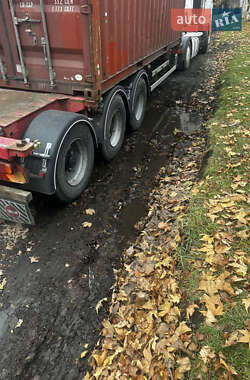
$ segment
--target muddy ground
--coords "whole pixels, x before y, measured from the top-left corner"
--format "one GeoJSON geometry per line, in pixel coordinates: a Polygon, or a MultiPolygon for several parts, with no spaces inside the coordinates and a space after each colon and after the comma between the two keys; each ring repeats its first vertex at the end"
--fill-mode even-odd
{"type": "Polygon", "coordinates": [[[120,266],[121,251],[135,240],[139,232],[134,226],[147,212],[147,201],[150,193],[157,182],[157,174],[163,165],[170,174],[172,159],[175,150],[182,151],[182,144],[188,144],[188,139],[183,138],[183,134],[177,133],[177,129],[182,130],[185,134],[202,133],[202,125],[211,108],[211,99],[208,107],[209,91],[201,84],[211,76],[216,64],[216,54],[211,52],[207,55],[196,57],[189,72],[173,74],[150,98],[144,124],[140,131],[127,136],[123,150],[111,164],[105,164],[98,156],[94,174],[90,185],[80,199],[72,205],[62,208],[58,207],[53,200],[36,196],[33,207],[36,211],[37,226],[28,227],[0,222],[0,283],[6,278],[6,284],[0,294],[0,379],[15,380],[72,380],[81,379],[87,367],[87,357],[80,359],[81,352],[85,350],[84,345],[88,344],[87,350],[91,351],[98,339],[102,321],[109,305],[105,301],[97,316],[96,307],[98,301],[111,295],[113,279],[113,271],[120,266]],[[204,101],[200,107],[192,106],[192,101],[199,95],[204,101]],[[85,209],[93,208],[96,213],[92,216],[85,214],[85,209]],[[92,223],[92,227],[84,229],[82,225],[86,221],[92,223]]]}

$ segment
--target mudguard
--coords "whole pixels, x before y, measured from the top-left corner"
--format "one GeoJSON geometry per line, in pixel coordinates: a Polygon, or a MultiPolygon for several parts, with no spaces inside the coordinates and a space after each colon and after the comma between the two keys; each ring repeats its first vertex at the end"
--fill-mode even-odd
{"type": "Polygon", "coordinates": [[[25,167],[30,171],[31,175],[29,184],[25,185],[25,189],[45,194],[51,195],[55,193],[56,189],[56,174],[55,176],[58,153],[61,145],[65,137],[72,126],[79,124],[79,128],[89,128],[92,134],[95,133],[92,125],[88,118],[79,114],[60,111],[49,110],[38,115],[31,123],[25,133],[24,139],[32,141],[37,140],[37,148],[35,150],[33,155],[25,160],[25,167]]]}

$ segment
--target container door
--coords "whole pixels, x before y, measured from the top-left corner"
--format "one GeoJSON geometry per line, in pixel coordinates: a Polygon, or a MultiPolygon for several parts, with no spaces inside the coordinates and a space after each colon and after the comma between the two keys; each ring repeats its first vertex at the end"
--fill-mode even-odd
{"type": "Polygon", "coordinates": [[[14,34],[9,34],[9,25],[11,21],[8,6],[8,1],[0,1],[0,83],[2,78],[6,84],[10,78],[16,78],[16,64],[19,60],[18,54],[16,49],[13,49],[13,47],[16,43],[15,41],[14,34]]]}
{"type": "Polygon", "coordinates": [[[91,80],[91,70],[89,50],[89,24],[86,0],[36,0],[30,1],[12,0],[0,1],[0,76],[4,80],[13,79],[32,89],[48,91],[53,88],[56,92],[72,93],[74,85],[91,80]]]}

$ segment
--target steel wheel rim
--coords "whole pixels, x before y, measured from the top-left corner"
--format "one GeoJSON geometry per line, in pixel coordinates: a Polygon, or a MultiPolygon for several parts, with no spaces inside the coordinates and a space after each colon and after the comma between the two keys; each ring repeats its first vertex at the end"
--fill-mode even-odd
{"type": "Polygon", "coordinates": [[[187,68],[190,64],[191,58],[191,49],[189,45],[187,48],[186,56],[186,60],[187,68]]]}
{"type": "Polygon", "coordinates": [[[145,103],[144,97],[143,93],[140,93],[140,95],[138,97],[135,108],[135,117],[138,122],[142,117],[144,109],[145,103]]]}
{"type": "Polygon", "coordinates": [[[113,116],[112,118],[110,130],[110,143],[112,147],[116,147],[118,144],[120,140],[122,133],[123,127],[123,123],[122,116],[120,111],[117,111],[113,116]]]}
{"type": "Polygon", "coordinates": [[[75,186],[79,185],[84,178],[87,166],[87,150],[83,142],[79,139],[75,139],[77,140],[72,141],[66,153],[65,157],[65,177],[67,184],[71,186],[75,186]]]}

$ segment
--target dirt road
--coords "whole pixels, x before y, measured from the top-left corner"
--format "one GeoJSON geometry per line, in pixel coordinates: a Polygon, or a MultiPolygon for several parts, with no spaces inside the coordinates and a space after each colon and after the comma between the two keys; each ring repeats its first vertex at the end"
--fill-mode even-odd
{"type": "Polygon", "coordinates": [[[120,265],[121,251],[134,241],[139,231],[133,227],[147,212],[147,199],[156,181],[159,169],[164,165],[170,172],[173,152],[178,145],[184,143],[176,129],[181,130],[188,134],[198,132],[207,112],[207,95],[202,95],[202,81],[210,75],[211,66],[215,63],[215,56],[211,53],[194,59],[191,69],[185,73],[175,73],[150,98],[144,124],[141,130],[136,133],[128,135],[123,149],[115,160],[110,164],[106,164],[97,157],[96,168],[90,186],[76,203],[61,209],[51,200],[37,196],[34,203],[37,225],[31,228],[0,222],[0,284],[3,288],[0,293],[0,380],[11,380],[72,380],[81,379],[87,364],[87,357],[80,359],[81,352],[85,350],[91,351],[98,339],[102,319],[105,315],[108,305],[105,300],[98,316],[96,312],[96,304],[103,298],[109,298],[113,281],[113,270],[120,265]],[[191,107],[191,101],[200,93],[204,98],[204,106],[199,109],[191,107]],[[86,215],[85,210],[90,208],[95,210],[95,215],[86,215]],[[81,225],[85,222],[93,223],[91,228],[85,228],[81,225]]]}

